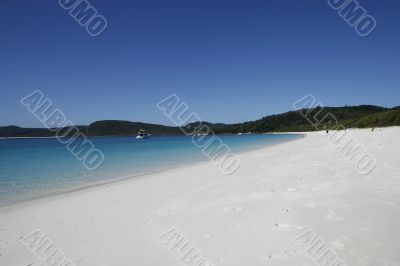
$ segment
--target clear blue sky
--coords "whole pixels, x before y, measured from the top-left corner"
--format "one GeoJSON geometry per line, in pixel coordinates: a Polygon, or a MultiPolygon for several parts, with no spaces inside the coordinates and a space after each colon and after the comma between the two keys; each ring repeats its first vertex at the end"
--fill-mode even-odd
{"type": "Polygon", "coordinates": [[[20,98],[39,88],[76,124],[86,124],[103,119],[116,119],[171,124],[155,106],[158,101],[172,93],[178,94],[197,113],[208,122],[237,122],[256,119],[269,114],[284,112],[292,109],[292,102],[311,92],[323,103],[330,106],[373,104],[389,107],[400,105],[400,2],[396,0],[358,0],[377,21],[377,28],[370,36],[362,38],[323,0],[94,0],[90,1],[108,21],[108,28],[101,36],[93,38],[59,6],[57,0],[0,0],[0,125],[14,125],[36,127],[42,126],[19,102],[20,98]]]}

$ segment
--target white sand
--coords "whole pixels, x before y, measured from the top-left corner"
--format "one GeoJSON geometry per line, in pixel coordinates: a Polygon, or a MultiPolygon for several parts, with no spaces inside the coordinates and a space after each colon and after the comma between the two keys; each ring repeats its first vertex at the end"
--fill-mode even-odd
{"type": "Polygon", "coordinates": [[[311,228],[347,265],[391,266],[400,264],[400,128],[386,128],[374,130],[351,130],[352,135],[377,158],[377,169],[366,177],[358,173],[351,162],[345,159],[339,151],[330,145],[326,135],[321,133],[309,133],[305,138],[255,151],[240,154],[242,168],[232,176],[222,175],[214,164],[207,162],[169,171],[7,207],[0,209],[0,265],[9,266],[41,265],[39,260],[20,242],[20,238],[36,229],[40,229],[77,265],[152,265],[156,266],[183,265],[158,240],[158,236],[174,227],[190,240],[213,265],[240,266],[275,265],[316,265],[300,251],[292,239],[311,228]]]}

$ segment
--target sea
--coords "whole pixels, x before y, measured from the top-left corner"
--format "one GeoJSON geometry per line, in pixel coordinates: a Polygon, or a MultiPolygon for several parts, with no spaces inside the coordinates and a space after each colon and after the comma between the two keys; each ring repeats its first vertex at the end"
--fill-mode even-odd
{"type": "MultiPolygon", "coordinates": [[[[64,145],[54,138],[17,138],[0,140],[0,206],[10,205],[56,194],[63,193],[96,185],[136,177],[167,170],[198,162],[209,160],[200,149],[193,144],[190,136],[178,135],[180,136],[154,136],[144,139],[137,139],[133,136],[91,137],[90,139],[98,150],[103,152],[105,160],[103,164],[94,171],[87,170],[81,161],[79,160],[66,149],[64,145]]],[[[248,151],[263,148],[303,137],[299,134],[252,134],[250,135],[218,135],[222,142],[230,148],[232,152],[239,154],[248,151]]]]}

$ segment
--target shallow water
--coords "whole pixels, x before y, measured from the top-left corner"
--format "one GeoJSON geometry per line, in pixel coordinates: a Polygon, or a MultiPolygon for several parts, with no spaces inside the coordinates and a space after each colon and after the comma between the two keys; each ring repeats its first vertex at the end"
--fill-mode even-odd
{"type": "MultiPolygon", "coordinates": [[[[93,171],[89,171],[84,167],[82,162],[78,160],[56,139],[14,139],[0,140],[0,206],[24,201],[57,193],[64,192],[104,182],[110,182],[126,178],[169,169],[190,163],[207,160],[206,156],[192,142],[192,138],[187,136],[156,136],[146,139],[138,140],[133,137],[90,137],[96,148],[101,150],[105,156],[105,161],[100,167],[93,171]]],[[[271,134],[254,134],[252,135],[218,135],[221,139],[233,152],[238,153],[255,149],[299,138],[302,135],[284,134],[275,135],[271,134]]]]}

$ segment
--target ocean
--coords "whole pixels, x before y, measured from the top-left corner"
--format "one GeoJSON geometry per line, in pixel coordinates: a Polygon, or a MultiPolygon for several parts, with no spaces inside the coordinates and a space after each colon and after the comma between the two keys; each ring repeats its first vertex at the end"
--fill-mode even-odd
{"type": "MultiPolygon", "coordinates": [[[[98,184],[116,181],[174,168],[196,162],[204,161],[209,159],[192,142],[191,136],[153,136],[147,139],[138,139],[128,136],[118,136],[116,137],[91,137],[90,140],[94,143],[95,147],[103,152],[105,156],[105,161],[100,167],[93,171],[87,170],[83,165],[82,161],[77,160],[56,138],[37,138],[0,140],[0,206],[21,202],[50,195],[74,190],[98,184]]],[[[253,134],[251,135],[218,135],[224,143],[235,153],[239,153],[261,148],[299,138],[303,135],[291,134],[253,134]]]]}

